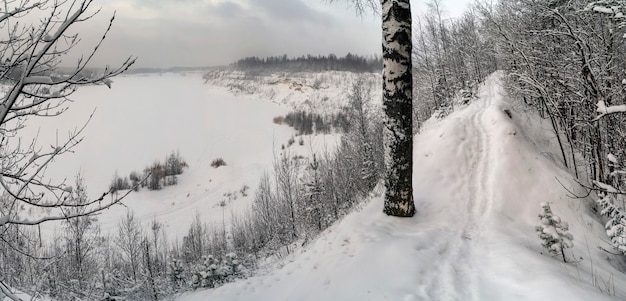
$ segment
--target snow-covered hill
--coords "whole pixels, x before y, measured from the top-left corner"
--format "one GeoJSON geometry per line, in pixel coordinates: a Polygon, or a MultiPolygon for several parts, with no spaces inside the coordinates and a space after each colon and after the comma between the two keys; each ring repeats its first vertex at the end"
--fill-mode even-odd
{"type": "Polygon", "coordinates": [[[195,292],[181,296],[180,301],[215,300],[462,300],[490,301],[495,300],[624,300],[626,296],[626,265],[623,257],[611,255],[597,248],[610,249],[601,223],[589,210],[591,200],[570,198],[567,191],[583,194],[572,177],[559,163],[552,132],[547,124],[508,97],[501,86],[501,73],[489,78],[481,89],[480,98],[442,120],[430,120],[415,140],[414,196],[418,212],[415,217],[406,219],[385,216],[382,212],[382,197],[375,197],[365,203],[363,207],[323,233],[321,237],[282,262],[277,268],[264,274],[215,289],[195,292]],[[570,232],[574,237],[574,248],[565,250],[569,263],[563,263],[560,257],[549,255],[542,247],[535,231],[542,202],[549,202],[554,213],[570,224],[570,232]]]}
{"type": "MultiPolygon", "coordinates": [[[[295,110],[302,110],[315,112],[319,114],[335,113],[347,104],[347,98],[352,89],[352,85],[360,78],[364,79],[364,84],[380,88],[381,75],[377,73],[356,73],[343,71],[307,72],[276,73],[264,74],[257,72],[229,71],[215,71],[204,75],[205,81],[212,85],[224,87],[236,95],[247,98],[267,100],[295,110]]],[[[372,98],[376,100],[382,99],[382,89],[377,88],[372,90],[372,98]]],[[[380,100],[373,105],[380,106],[380,100]]]]}

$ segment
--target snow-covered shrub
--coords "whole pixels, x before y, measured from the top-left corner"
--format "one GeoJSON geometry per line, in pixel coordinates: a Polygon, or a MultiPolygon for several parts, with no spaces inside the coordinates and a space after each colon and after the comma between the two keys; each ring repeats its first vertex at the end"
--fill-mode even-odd
{"type": "Polygon", "coordinates": [[[566,262],[566,258],[564,253],[564,249],[573,247],[573,235],[568,232],[569,228],[568,223],[561,220],[561,218],[553,214],[548,203],[542,201],[541,206],[543,211],[540,215],[539,213],[540,223],[536,228],[537,233],[542,242],[542,244],[551,254],[556,255],[560,254],[562,257],[564,262],[566,262]]]}
{"type": "Polygon", "coordinates": [[[240,278],[247,269],[238,258],[236,254],[231,252],[218,259],[214,255],[203,256],[202,261],[200,264],[192,268],[193,272],[190,278],[189,285],[192,289],[203,288],[212,288],[217,287],[240,278]]]}
{"type": "Polygon", "coordinates": [[[149,190],[160,190],[163,186],[161,182],[165,175],[165,169],[162,163],[156,160],[152,165],[144,169],[144,173],[150,175],[147,181],[147,186],[149,190]]]}
{"type": "Polygon", "coordinates": [[[285,117],[283,116],[277,116],[275,117],[274,117],[272,121],[274,124],[281,125],[284,123],[285,123],[285,117]]]}
{"type": "Polygon", "coordinates": [[[136,191],[140,190],[139,189],[139,185],[142,179],[142,178],[138,172],[134,171],[132,171],[129,175],[130,184],[132,188],[136,191]]]}
{"type": "Polygon", "coordinates": [[[105,300],[116,300],[115,296],[116,297],[121,296],[123,292],[123,288],[124,286],[120,272],[116,270],[109,271],[111,272],[102,271],[102,290],[105,296],[105,300]]]}
{"type": "Polygon", "coordinates": [[[121,190],[126,190],[131,188],[128,178],[121,178],[118,174],[116,171],[112,180],[109,188],[112,193],[114,193],[121,190]]]}
{"type": "Polygon", "coordinates": [[[214,168],[218,168],[222,166],[226,166],[227,165],[225,161],[221,158],[217,158],[213,160],[210,165],[214,168]]]}
{"type": "Polygon", "coordinates": [[[233,252],[229,252],[231,253],[226,254],[222,260],[220,268],[219,273],[223,278],[224,280],[228,282],[238,278],[242,275],[241,274],[245,268],[242,263],[238,258],[237,254],[233,252]]]}
{"type": "Polygon", "coordinates": [[[474,96],[471,89],[462,89],[458,91],[458,98],[459,96],[458,102],[463,105],[468,104],[470,103],[474,96]]]}
{"type": "Polygon", "coordinates": [[[182,261],[178,259],[173,259],[169,264],[169,271],[168,273],[170,280],[174,287],[178,288],[182,286],[185,282],[184,275],[185,270],[182,261]]]}
{"type": "Polygon", "coordinates": [[[188,164],[186,162],[181,156],[179,152],[172,152],[167,156],[165,164],[165,176],[174,176],[182,174],[184,168],[188,167],[188,164]]]}
{"type": "MultiPolygon", "coordinates": [[[[297,110],[289,113],[281,119],[278,120],[285,123],[289,126],[294,128],[298,133],[298,135],[309,135],[321,133],[324,134],[332,133],[335,122],[338,117],[337,114],[323,115],[313,112],[309,112],[302,110],[297,110]]],[[[274,118],[276,124],[277,118],[274,118]]]]}
{"type": "Polygon", "coordinates": [[[184,169],[189,167],[189,166],[179,153],[173,151],[168,155],[166,157],[164,163],[159,160],[155,160],[153,164],[145,167],[142,174],[136,171],[132,171],[128,177],[121,178],[116,172],[110,185],[110,189],[114,193],[121,190],[133,189],[137,191],[141,188],[146,187],[150,190],[159,190],[165,186],[171,186],[179,184],[177,176],[183,173],[184,169]]]}
{"type": "Polygon", "coordinates": [[[324,204],[321,200],[323,190],[323,186],[319,169],[320,164],[314,153],[311,161],[305,169],[303,188],[303,208],[304,212],[303,216],[306,228],[313,228],[315,232],[320,232],[323,228],[323,209],[322,207],[324,204]]]}
{"type": "Polygon", "coordinates": [[[606,232],[615,248],[625,255],[626,255],[626,213],[618,207],[614,205],[612,198],[608,193],[604,193],[596,202],[601,215],[609,219],[605,225],[606,232]]]}
{"type": "Polygon", "coordinates": [[[606,194],[602,194],[600,198],[596,201],[599,211],[600,215],[612,219],[624,219],[624,212],[616,206],[615,206],[613,201],[610,195],[606,194]]]}
{"type": "Polygon", "coordinates": [[[449,115],[454,111],[452,106],[449,104],[447,103],[444,105],[439,106],[437,109],[436,108],[432,115],[436,117],[434,118],[441,119],[442,119],[449,115]]]}

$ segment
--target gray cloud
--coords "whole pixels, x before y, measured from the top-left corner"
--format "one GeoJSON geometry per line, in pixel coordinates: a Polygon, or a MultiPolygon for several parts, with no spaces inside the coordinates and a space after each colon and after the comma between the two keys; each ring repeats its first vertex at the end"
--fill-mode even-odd
{"type": "Polygon", "coordinates": [[[311,7],[302,1],[300,0],[249,0],[250,4],[266,13],[268,17],[277,20],[292,22],[296,21],[299,22],[308,22],[320,25],[326,25],[324,26],[332,25],[333,21],[332,17],[317,10],[311,7]]]}
{"type": "Polygon", "coordinates": [[[292,56],[333,53],[340,55],[347,53],[373,54],[380,52],[380,24],[376,17],[359,19],[352,10],[343,5],[328,6],[319,0],[111,0],[103,3],[102,15],[79,29],[84,41],[77,52],[87,52],[93,45],[93,38],[98,37],[105,27],[108,18],[115,9],[117,15],[113,28],[95,61],[95,65],[114,64],[131,54],[138,56],[137,66],[146,67],[190,66],[227,64],[246,56],[264,56],[285,54],[292,56]]]}
{"type": "Polygon", "coordinates": [[[215,13],[220,16],[222,17],[229,18],[237,18],[243,15],[244,14],[244,10],[239,4],[232,2],[223,2],[218,4],[214,7],[214,9],[215,13]]]}

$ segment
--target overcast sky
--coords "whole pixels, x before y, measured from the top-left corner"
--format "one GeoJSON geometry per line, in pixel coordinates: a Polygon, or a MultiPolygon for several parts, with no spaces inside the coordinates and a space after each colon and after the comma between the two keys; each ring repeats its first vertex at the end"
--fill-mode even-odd
{"type": "MultiPolygon", "coordinates": [[[[352,0],[341,0],[331,4],[324,0],[104,0],[93,3],[103,9],[99,15],[88,23],[82,24],[79,29],[84,40],[80,50],[84,51],[92,46],[94,38],[101,35],[106,26],[107,19],[116,11],[116,17],[113,28],[95,61],[95,65],[115,64],[129,55],[139,56],[136,67],[202,66],[225,65],[245,56],[257,56],[262,57],[286,54],[290,56],[326,54],[332,53],[341,56],[349,52],[357,54],[368,55],[380,53],[380,17],[373,14],[358,16],[347,3],[352,0]]],[[[443,0],[447,11],[450,16],[460,15],[470,0],[443,0]]],[[[414,14],[424,9],[421,1],[412,1],[414,14]]]]}

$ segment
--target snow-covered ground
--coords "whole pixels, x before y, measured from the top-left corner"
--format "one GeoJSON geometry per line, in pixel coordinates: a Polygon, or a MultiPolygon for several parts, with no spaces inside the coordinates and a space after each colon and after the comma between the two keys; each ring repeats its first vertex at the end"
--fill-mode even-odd
{"type": "MultiPolygon", "coordinates": [[[[95,108],[95,113],[84,133],[84,140],[75,149],[75,153],[57,159],[48,169],[47,176],[55,180],[67,179],[68,185],[73,185],[75,175],[80,170],[85,178],[90,196],[97,197],[107,190],[115,172],[124,178],[132,171],[142,172],[144,168],[156,160],[164,161],[166,155],[177,150],[190,166],[179,178],[179,185],[166,187],[159,191],[142,190],[131,194],[124,201],[125,206],[116,206],[100,214],[99,219],[104,233],[113,232],[127,209],[133,210],[141,223],[146,227],[154,218],[165,224],[168,237],[182,239],[197,212],[205,222],[222,224],[222,218],[230,219],[231,214],[243,211],[252,200],[261,175],[271,171],[274,158],[295,132],[291,127],[272,123],[273,117],[285,115],[291,109],[276,99],[269,100],[260,95],[244,97],[234,94],[224,87],[204,83],[201,73],[116,77],[111,90],[103,86],[83,87],[71,97],[76,100],[62,116],[54,118],[33,120],[21,133],[26,138],[39,133],[39,144],[45,146],[57,139],[67,138],[67,132],[84,123],[95,108]],[[228,165],[215,169],[209,165],[215,158],[223,158],[228,165]],[[234,196],[223,211],[219,204],[230,193],[234,196]],[[248,185],[247,196],[242,195],[239,190],[248,185]]],[[[337,135],[320,135],[304,136],[302,146],[297,142],[287,149],[291,154],[308,156],[311,152],[333,147],[337,141],[337,135]]],[[[305,101],[315,91],[290,96],[291,101],[299,99],[305,101]]],[[[289,86],[275,87],[281,94],[288,95],[289,86]]]]}
{"type": "MultiPolygon", "coordinates": [[[[559,153],[550,125],[504,94],[498,75],[493,75],[482,88],[479,99],[441,120],[433,119],[426,122],[415,141],[414,196],[419,213],[408,220],[382,215],[382,196],[371,197],[358,210],[327,230],[316,240],[256,276],[215,289],[184,294],[179,301],[216,300],[509,300],[626,300],[626,262],[622,256],[612,255],[598,248],[610,249],[602,222],[588,210],[592,201],[568,197],[568,191],[584,194],[559,161],[559,153]],[[554,213],[569,223],[575,248],[565,250],[570,262],[565,263],[542,248],[535,231],[542,202],[549,202],[554,213]]],[[[111,90],[101,87],[84,87],[74,97],[77,101],[64,116],[30,124],[29,132],[40,130],[40,142],[58,132],[61,138],[67,130],[83,123],[94,108],[98,109],[75,153],[56,161],[47,174],[53,178],[68,178],[70,182],[78,169],[83,171],[90,193],[95,196],[106,190],[115,170],[123,177],[133,170],[139,170],[173,150],[178,150],[191,167],[180,177],[180,184],[157,192],[144,190],[130,195],[122,206],[107,211],[99,216],[104,232],[114,231],[118,221],[127,208],[133,209],[145,227],[154,218],[166,224],[169,239],[181,239],[196,212],[207,222],[222,223],[222,210],[218,205],[225,193],[237,191],[246,184],[251,190],[228,205],[225,217],[248,207],[261,174],[271,170],[273,157],[294,133],[289,127],[272,123],[272,118],[295,108],[332,111],[342,105],[354,76],[340,84],[341,74],[291,77],[280,75],[242,83],[231,74],[214,78],[206,85],[199,74],[119,77],[111,90]],[[216,169],[210,167],[211,160],[222,157],[229,165],[216,169]]],[[[289,151],[302,154],[334,145],[337,136],[320,136],[305,137],[305,146],[294,144],[289,151]]]]}
{"type": "Polygon", "coordinates": [[[352,91],[352,86],[360,77],[365,85],[372,85],[372,99],[377,100],[371,104],[375,106],[380,106],[382,97],[381,78],[380,73],[357,73],[342,71],[308,72],[298,72],[294,73],[282,72],[263,74],[259,72],[225,71],[214,71],[203,76],[208,84],[225,87],[234,94],[249,99],[262,99],[273,102],[294,110],[302,110],[315,112],[319,114],[335,113],[348,103],[348,96],[352,91]]]}
{"type": "Polygon", "coordinates": [[[277,268],[261,275],[213,289],[184,294],[179,301],[218,300],[472,300],[481,301],[504,300],[626,300],[626,264],[622,256],[614,256],[597,248],[609,249],[602,222],[589,212],[590,200],[570,198],[567,191],[583,194],[570,174],[562,168],[549,125],[508,97],[501,86],[500,74],[494,74],[482,87],[479,99],[442,120],[430,120],[415,140],[414,161],[414,196],[418,212],[415,217],[402,219],[385,216],[382,212],[382,197],[374,197],[361,208],[324,232],[318,239],[281,262],[277,268]],[[570,224],[570,232],[574,237],[574,247],[565,251],[570,262],[565,263],[558,257],[547,254],[535,232],[541,202],[549,202],[554,213],[570,224]],[[511,118],[504,112],[510,110],[511,118]]]}

